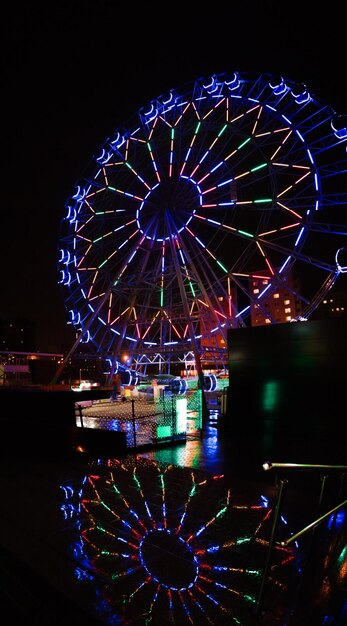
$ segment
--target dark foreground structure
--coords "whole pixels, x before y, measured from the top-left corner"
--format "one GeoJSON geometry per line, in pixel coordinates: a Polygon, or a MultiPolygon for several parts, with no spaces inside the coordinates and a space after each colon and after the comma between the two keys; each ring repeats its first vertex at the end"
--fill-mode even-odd
{"type": "Polygon", "coordinates": [[[229,390],[228,403],[231,409],[230,414],[224,421],[225,429],[231,432],[253,432],[265,437],[268,430],[284,437],[309,437],[336,438],[342,436],[343,418],[343,408],[345,401],[347,329],[347,318],[339,318],[335,320],[318,320],[230,330],[228,337],[229,361],[229,390]],[[250,416],[245,420],[244,415],[250,416]]]}
{"type": "Polygon", "coordinates": [[[212,411],[200,434],[169,445],[131,452],[109,431],[99,431],[87,453],[78,453],[70,433],[76,418],[67,396],[33,393],[29,413],[23,399],[2,401],[2,425],[0,550],[2,574],[1,605],[10,625],[118,625],[164,626],[168,625],[303,626],[345,626],[347,619],[347,444],[340,416],[343,397],[345,328],[307,322],[231,332],[229,398],[225,416],[212,411]]]}

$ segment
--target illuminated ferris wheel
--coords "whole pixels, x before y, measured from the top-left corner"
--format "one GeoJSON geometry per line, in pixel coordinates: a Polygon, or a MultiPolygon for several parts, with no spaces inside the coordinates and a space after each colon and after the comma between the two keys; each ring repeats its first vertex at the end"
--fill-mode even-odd
{"type": "Polygon", "coordinates": [[[347,201],[347,191],[343,179],[346,173],[346,119],[313,98],[305,86],[284,78],[267,75],[246,76],[234,73],[213,75],[158,97],[140,110],[125,128],[119,129],[106,140],[85,171],[67,202],[61,230],[59,268],[69,320],[78,334],[77,342],[95,353],[121,361],[122,355],[129,354],[137,366],[157,360],[166,364],[190,354],[202,362],[226,363],[227,329],[253,324],[257,315],[270,324],[279,322],[269,303],[272,298],[286,294],[289,309],[286,321],[309,317],[346,267],[345,252],[347,229],[339,215],[347,201]]]}

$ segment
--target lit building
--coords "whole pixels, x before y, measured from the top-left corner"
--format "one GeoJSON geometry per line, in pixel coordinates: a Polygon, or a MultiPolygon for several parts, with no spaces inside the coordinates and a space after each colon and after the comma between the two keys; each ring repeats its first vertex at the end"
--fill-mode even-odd
{"type": "Polygon", "coordinates": [[[9,318],[0,320],[0,351],[19,351],[24,352],[36,350],[35,331],[36,330],[34,322],[23,318],[9,318]]]}
{"type": "Polygon", "coordinates": [[[322,301],[317,308],[314,313],[313,317],[316,319],[334,319],[342,317],[347,317],[347,289],[341,289],[333,287],[327,295],[322,301]]]}
{"type": "Polygon", "coordinates": [[[204,351],[204,361],[212,360],[210,361],[221,360],[217,358],[222,350],[223,354],[227,347],[227,343],[226,338],[227,328],[236,328],[238,325],[235,316],[235,311],[237,311],[237,292],[235,287],[229,287],[229,296],[216,296],[216,308],[215,306],[216,317],[224,327],[225,332],[223,337],[223,333],[210,327],[206,327],[206,322],[201,322],[200,327],[200,331],[203,336],[200,340],[200,344],[204,351]]]}
{"type": "Polygon", "coordinates": [[[251,304],[251,326],[259,326],[268,324],[289,322],[302,314],[301,301],[296,297],[295,293],[299,291],[295,282],[290,274],[288,273],[286,287],[282,286],[274,291],[271,294],[267,299],[261,298],[261,307],[256,304],[256,300],[269,283],[269,279],[265,278],[251,278],[250,284],[253,300],[251,304]]]}

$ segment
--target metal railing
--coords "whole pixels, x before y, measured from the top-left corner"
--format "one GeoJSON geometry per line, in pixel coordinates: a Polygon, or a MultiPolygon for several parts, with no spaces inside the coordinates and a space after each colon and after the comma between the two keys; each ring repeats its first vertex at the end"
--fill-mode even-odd
{"type": "Polygon", "coordinates": [[[104,430],[122,431],[126,433],[126,440],[128,449],[174,442],[200,436],[202,427],[201,406],[201,390],[196,390],[184,396],[173,394],[161,394],[157,398],[149,397],[127,397],[123,396],[116,400],[109,399],[75,403],[76,425],[82,428],[92,428],[104,430]],[[180,414],[180,404],[185,401],[183,415],[180,414]]]}
{"type": "MultiPolygon", "coordinates": [[[[337,561],[343,559],[343,567],[347,567],[347,465],[280,463],[265,462],[263,466],[264,471],[274,470],[285,473],[285,477],[276,475],[278,490],[266,560],[262,576],[255,612],[260,621],[266,614],[266,595],[275,546],[284,548],[297,543],[299,539],[306,538],[308,542],[301,555],[301,567],[296,586],[288,605],[288,614],[285,622],[287,626],[309,623],[313,625],[327,623],[339,626],[346,622],[340,620],[340,616],[345,613],[341,620],[347,619],[347,602],[337,590],[335,601],[330,600],[334,615],[325,614],[322,622],[317,606],[314,610],[309,605],[309,597],[314,604],[320,596],[321,612],[328,611],[324,606],[322,588],[317,592],[317,585],[322,587],[330,572],[338,567],[337,561]],[[313,515],[314,519],[285,539],[279,539],[279,526],[283,513],[289,486],[288,471],[306,472],[313,471],[316,475],[318,470],[321,483],[318,498],[313,515]],[[317,538],[315,531],[319,526],[323,533],[317,538]],[[309,614],[310,609],[315,613],[317,621],[307,621],[315,618],[309,614]],[[329,495],[330,506],[325,505],[329,495]],[[339,514],[341,518],[337,524],[339,514]]],[[[305,481],[301,481],[301,487],[305,485],[305,481]]]]}

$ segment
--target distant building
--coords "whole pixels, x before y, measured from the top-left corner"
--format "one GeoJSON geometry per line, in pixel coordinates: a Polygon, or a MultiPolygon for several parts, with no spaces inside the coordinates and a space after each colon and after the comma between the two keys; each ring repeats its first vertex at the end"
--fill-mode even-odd
{"type": "MultiPolygon", "coordinates": [[[[300,316],[302,312],[301,301],[294,295],[300,291],[299,286],[289,273],[285,284],[275,290],[271,290],[271,295],[267,298],[261,297],[261,306],[257,305],[257,299],[266,288],[270,281],[270,277],[261,277],[263,278],[251,277],[249,280],[249,287],[252,300],[250,302],[250,325],[254,327],[273,324],[282,324],[287,323],[300,316]]],[[[205,350],[204,355],[205,365],[210,358],[211,362],[226,350],[226,343],[221,333],[210,328],[206,328],[202,321],[200,325],[201,333],[205,336],[200,340],[200,344],[205,350]]],[[[233,329],[237,329],[238,323],[235,314],[238,308],[237,297],[237,293],[235,288],[231,288],[229,298],[222,297],[216,297],[217,302],[215,308],[217,317],[221,323],[227,322],[226,327],[233,329]]]]}
{"type": "Polygon", "coordinates": [[[302,311],[301,302],[294,294],[299,292],[298,286],[290,274],[288,274],[286,284],[277,289],[271,291],[271,295],[267,298],[261,297],[261,307],[256,304],[256,299],[264,290],[269,283],[270,278],[251,278],[250,283],[251,291],[253,298],[251,305],[251,326],[259,326],[276,323],[287,323],[301,315],[302,311]]]}
{"type": "Polygon", "coordinates": [[[22,318],[9,318],[0,320],[0,351],[16,351],[27,352],[36,350],[36,324],[32,321],[22,318]]]}
{"type": "MultiPolygon", "coordinates": [[[[45,385],[50,384],[64,358],[63,353],[46,353],[30,351],[18,351],[0,350],[0,385],[8,386],[33,385],[45,385]]],[[[87,358],[81,355],[74,355],[67,363],[57,383],[64,384],[69,386],[73,383],[77,383],[83,380],[88,380],[104,384],[103,360],[97,357],[93,357],[87,358]]]]}
{"type": "Polygon", "coordinates": [[[334,319],[342,317],[347,317],[347,288],[343,289],[338,287],[333,287],[319,305],[315,311],[312,317],[314,319],[334,319]]]}
{"type": "Polygon", "coordinates": [[[227,327],[237,328],[237,321],[235,315],[237,308],[237,295],[236,288],[232,287],[228,297],[222,296],[216,296],[215,309],[215,313],[216,319],[215,328],[212,328],[210,322],[211,318],[210,316],[205,320],[200,322],[200,331],[203,336],[200,340],[200,344],[204,351],[204,356],[205,366],[209,361],[220,360],[220,355],[225,353],[227,346],[226,335],[227,331],[227,327]],[[225,328],[224,336],[219,330],[215,330],[218,326],[217,319],[221,326],[225,328]]]}

